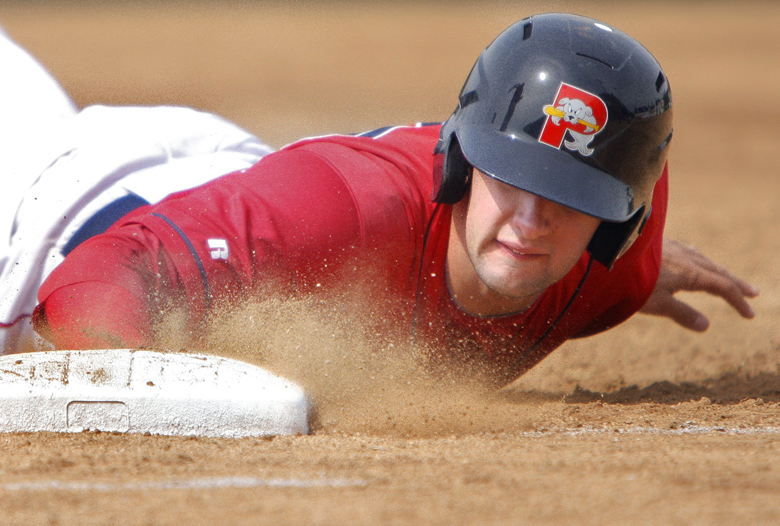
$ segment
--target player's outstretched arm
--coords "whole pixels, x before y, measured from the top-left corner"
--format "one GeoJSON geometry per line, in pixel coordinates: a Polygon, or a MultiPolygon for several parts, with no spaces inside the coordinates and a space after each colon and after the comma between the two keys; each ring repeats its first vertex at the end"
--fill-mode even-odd
{"type": "Polygon", "coordinates": [[[151,345],[151,322],[146,305],[128,293],[126,289],[113,284],[97,281],[89,281],[61,287],[53,291],[35,311],[34,324],[36,331],[58,349],[74,350],[79,349],[130,348],[147,347],[151,345]]]}
{"type": "Polygon", "coordinates": [[[735,276],[724,268],[714,263],[694,248],[670,239],[664,239],[662,263],[658,280],[651,296],[640,312],[647,314],[668,317],[683,327],[700,332],[705,331],[709,326],[709,318],[689,305],[675,298],[674,293],[681,291],[700,291],[721,297],[726,301],[741,315],[746,318],[754,318],[754,312],[746,298],[753,298],[759,295],[758,288],[735,276]]]}
{"type": "Polygon", "coordinates": [[[123,231],[94,237],[76,248],[52,273],[39,290],[39,304],[33,315],[33,324],[36,331],[58,349],[135,348],[152,346],[155,312],[159,311],[159,298],[168,298],[167,285],[171,280],[163,251],[153,235],[136,226],[130,226],[123,231]]]}

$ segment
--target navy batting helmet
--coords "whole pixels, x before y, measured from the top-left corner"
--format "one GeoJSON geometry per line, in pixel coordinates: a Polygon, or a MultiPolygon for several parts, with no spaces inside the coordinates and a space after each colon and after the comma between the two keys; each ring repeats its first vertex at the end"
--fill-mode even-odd
{"type": "Polygon", "coordinates": [[[472,166],[501,181],[602,220],[587,249],[595,259],[608,267],[632,244],[650,213],[654,186],[663,171],[672,134],[671,92],[668,81],[656,59],[633,38],[600,22],[580,16],[556,13],[532,16],[511,26],[485,49],[474,66],[460,94],[458,107],[442,128],[436,153],[444,156],[434,176],[434,201],[453,204],[463,198],[468,188],[472,166]]]}

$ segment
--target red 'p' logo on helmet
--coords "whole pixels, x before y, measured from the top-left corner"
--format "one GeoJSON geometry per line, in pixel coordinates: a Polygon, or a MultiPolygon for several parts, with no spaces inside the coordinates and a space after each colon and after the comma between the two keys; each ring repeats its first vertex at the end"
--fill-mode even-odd
{"type": "Polygon", "coordinates": [[[544,106],[543,111],[547,116],[545,123],[539,138],[540,142],[558,149],[563,145],[570,150],[576,151],[585,156],[591,155],[594,150],[589,147],[593,137],[601,131],[607,123],[608,117],[607,107],[600,97],[565,83],[561,83],[553,104],[544,106]],[[570,140],[564,140],[568,132],[570,140]]]}

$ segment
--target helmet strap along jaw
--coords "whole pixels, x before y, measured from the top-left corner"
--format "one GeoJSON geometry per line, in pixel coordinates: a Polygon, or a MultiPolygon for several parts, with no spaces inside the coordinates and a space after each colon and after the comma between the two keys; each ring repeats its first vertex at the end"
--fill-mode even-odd
{"type": "Polygon", "coordinates": [[[433,201],[438,203],[449,204],[454,204],[460,201],[464,197],[469,186],[473,168],[465,158],[460,147],[457,137],[453,133],[450,137],[447,145],[443,160],[438,161],[441,167],[435,165],[434,170],[441,170],[440,184],[437,189],[435,182],[433,192],[433,201]]]}
{"type": "Polygon", "coordinates": [[[632,217],[626,221],[618,223],[602,221],[587,246],[587,250],[595,260],[602,264],[610,270],[617,259],[622,254],[636,232],[641,230],[649,217],[650,211],[646,214],[643,206],[634,213],[632,217]]]}

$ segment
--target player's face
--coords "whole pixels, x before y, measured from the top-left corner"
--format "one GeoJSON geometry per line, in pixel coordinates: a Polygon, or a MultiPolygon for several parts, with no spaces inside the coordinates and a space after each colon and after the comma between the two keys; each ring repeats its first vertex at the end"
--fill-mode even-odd
{"type": "Polygon", "coordinates": [[[456,300],[467,311],[480,315],[492,315],[505,314],[526,308],[548,287],[563,278],[575,265],[585,250],[600,221],[592,217],[501,182],[475,169],[469,196],[454,206],[447,267],[450,285],[456,300]]]}

